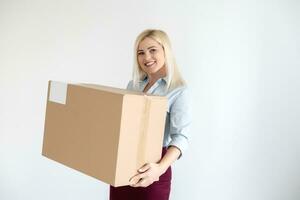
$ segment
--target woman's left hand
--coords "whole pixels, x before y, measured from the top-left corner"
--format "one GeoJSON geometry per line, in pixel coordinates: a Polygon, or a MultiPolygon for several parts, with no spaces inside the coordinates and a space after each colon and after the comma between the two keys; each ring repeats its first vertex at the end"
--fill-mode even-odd
{"type": "Polygon", "coordinates": [[[135,187],[146,187],[150,185],[154,182],[159,180],[159,178],[164,172],[164,171],[161,166],[157,163],[150,163],[146,164],[141,168],[137,171],[140,173],[134,176],[130,179],[130,186],[135,187]]]}

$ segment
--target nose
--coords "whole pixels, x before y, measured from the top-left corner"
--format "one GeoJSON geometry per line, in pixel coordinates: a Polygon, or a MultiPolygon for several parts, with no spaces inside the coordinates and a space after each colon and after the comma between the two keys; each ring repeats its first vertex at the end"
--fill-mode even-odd
{"type": "Polygon", "coordinates": [[[146,61],[150,59],[151,58],[151,54],[148,52],[146,52],[145,55],[145,59],[146,61]]]}

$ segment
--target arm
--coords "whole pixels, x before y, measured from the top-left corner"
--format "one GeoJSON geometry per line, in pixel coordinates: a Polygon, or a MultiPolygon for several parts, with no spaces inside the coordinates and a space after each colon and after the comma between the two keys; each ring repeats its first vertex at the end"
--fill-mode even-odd
{"type": "Polygon", "coordinates": [[[155,163],[151,163],[145,164],[142,168],[138,169],[140,174],[138,174],[132,178],[131,177],[130,183],[132,187],[146,187],[152,184],[153,182],[158,181],[160,176],[165,173],[167,169],[171,166],[171,164],[177,160],[181,154],[180,150],[176,147],[174,146],[170,146],[167,151],[166,153],[160,161],[161,162],[155,163]]]}
{"type": "Polygon", "coordinates": [[[185,90],[176,98],[172,105],[170,112],[170,130],[169,134],[171,139],[168,149],[166,153],[161,160],[157,163],[149,163],[145,165],[138,171],[139,173],[130,180],[131,186],[136,187],[146,187],[154,182],[159,180],[159,178],[175,161],[181,157],[182,153],[184,153],[188,145],[188,133],[190,132],[189,128],[191,123],[190,106],[189,101],[189,97],[185,90]]]}
{"type": "Polygon", "coordinates": [[[174,146],[170,146],[167,150],[166,154],[163,157],[159,163],[159,166],[163,172],[163,173],[178,159],[181,154],[181,152],[178,148],[174,146]]]}

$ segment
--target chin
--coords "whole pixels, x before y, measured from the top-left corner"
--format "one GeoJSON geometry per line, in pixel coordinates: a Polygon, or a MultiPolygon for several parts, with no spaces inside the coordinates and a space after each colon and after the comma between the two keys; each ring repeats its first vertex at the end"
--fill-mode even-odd
{"type": "Polygon", "coordinates": [[[149,69],[148,68],[147,73],[152,74],[156,73],[161,69],[157,68],[153,68],[155,69],[149,69]]]}
{"type": "Polygon", "coordinates": [[[158,70],[154,71],[148,71],[147,74],[154,74],[158,72],[158,70]]]}

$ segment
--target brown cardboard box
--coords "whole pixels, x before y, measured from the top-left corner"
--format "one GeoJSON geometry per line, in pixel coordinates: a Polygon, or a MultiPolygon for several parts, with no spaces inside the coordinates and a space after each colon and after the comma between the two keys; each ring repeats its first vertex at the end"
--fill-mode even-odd
{"type": "Polygon", "coordinates": [[[68,84],[59,82],[49,81],[42,154],[51,159],[96,178],[104,182],[114,186],[120,186],[129,185],[129,180],[143,164],[150,162],[158,162],[161,156],[162,145],[167,105],[167,100],[165,97],[144,95],[144,93],[96,85],[86,84],[68,84]]]}

